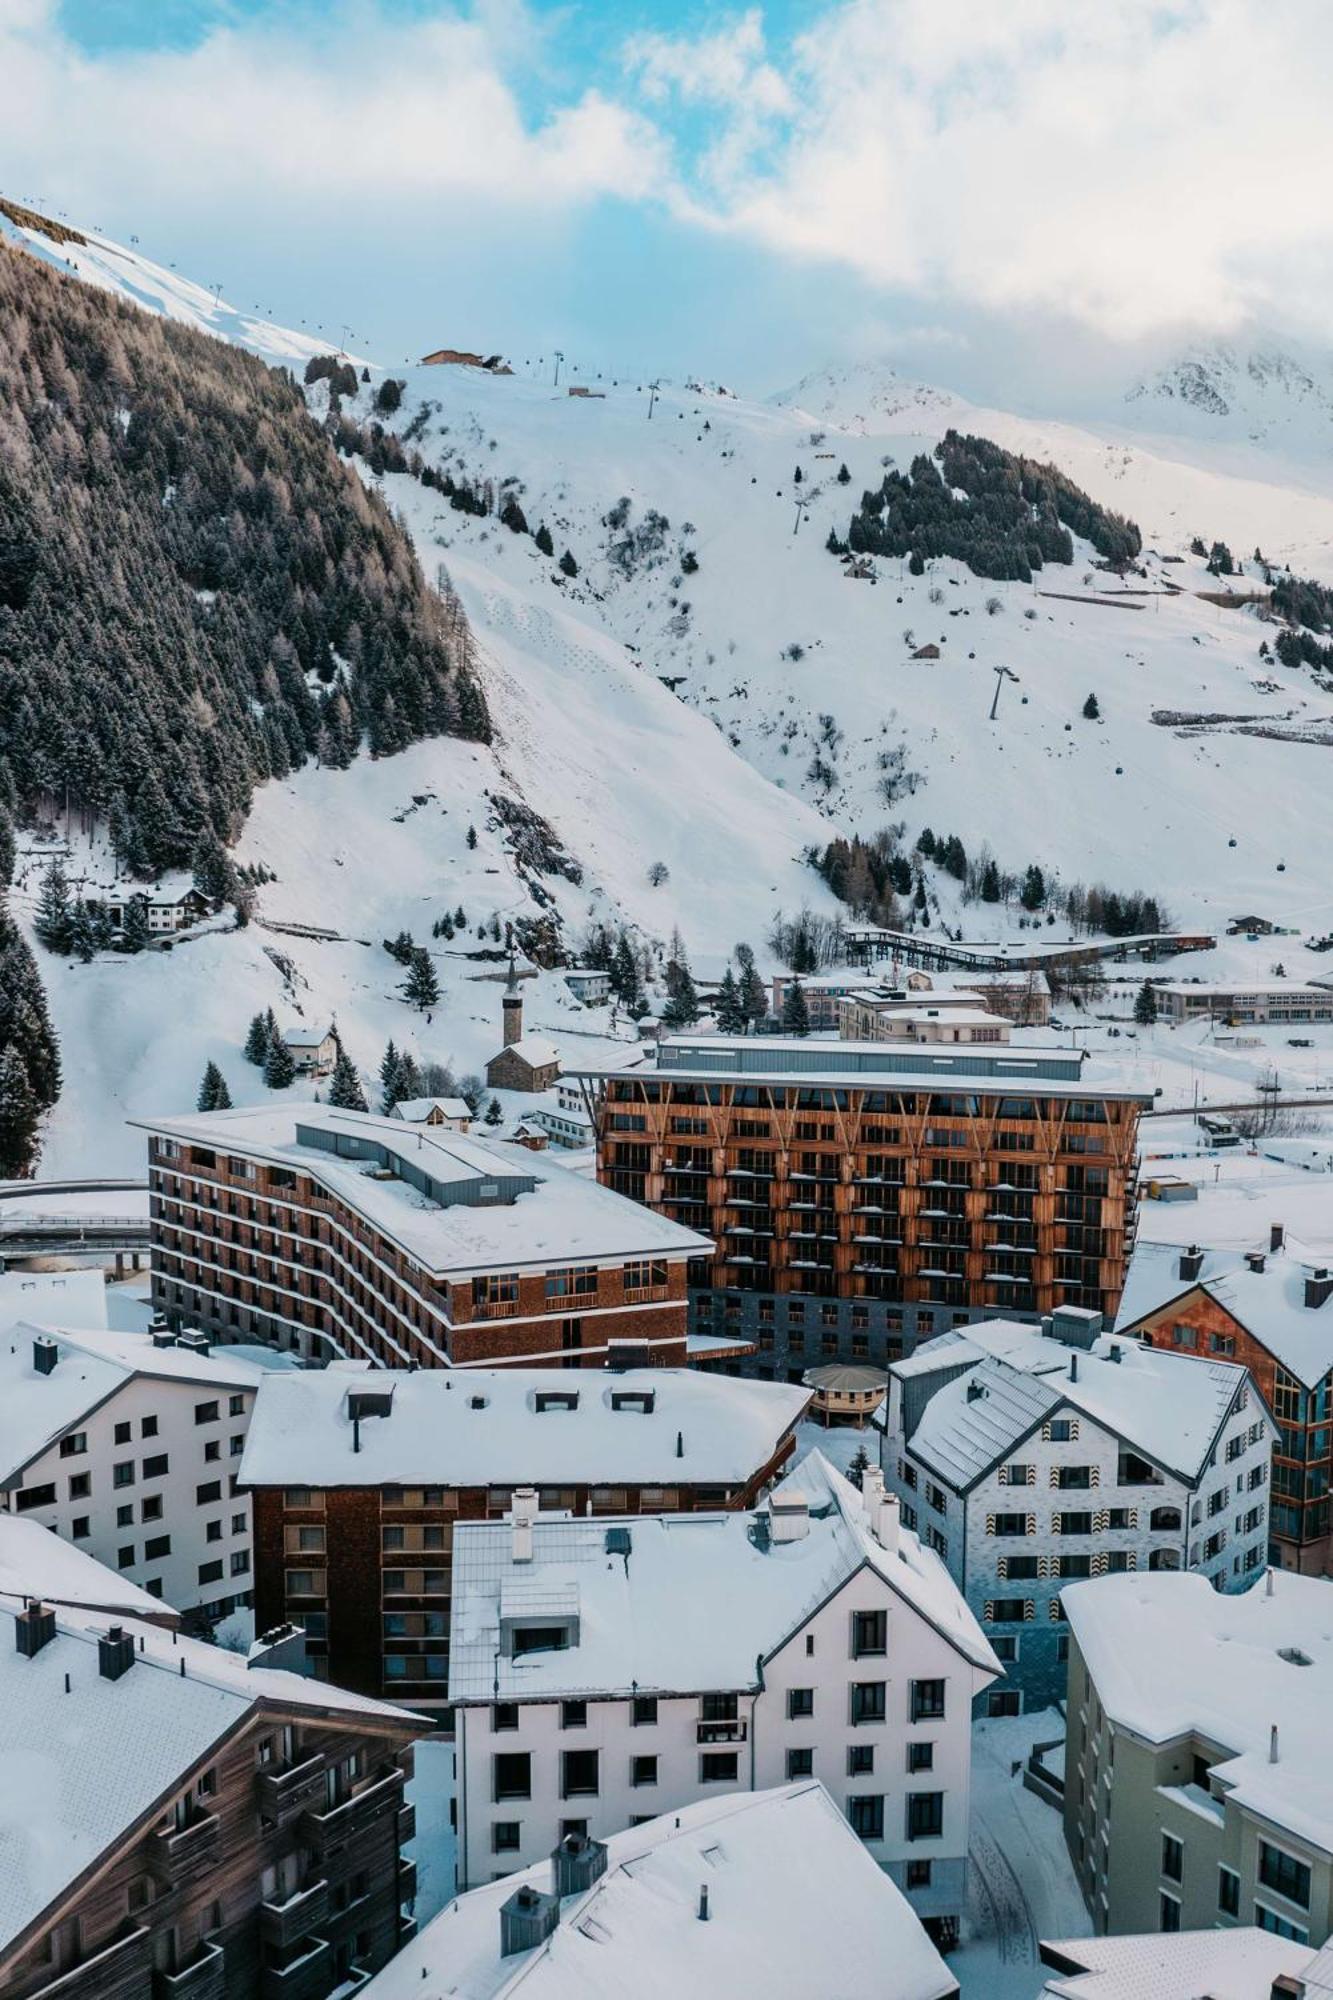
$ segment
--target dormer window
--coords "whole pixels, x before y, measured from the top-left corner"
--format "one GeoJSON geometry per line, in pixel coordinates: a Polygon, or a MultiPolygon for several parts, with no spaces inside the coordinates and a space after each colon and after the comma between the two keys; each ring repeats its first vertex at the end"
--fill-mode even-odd
{"type": "Polygon", "coordinates": [[[552,1411],[576,1411],[579,1406],[579,1392],[558,1390],[556,1391],[536,1391],[534,1397],[535,1411],[540,1414],[552,1411]]]}

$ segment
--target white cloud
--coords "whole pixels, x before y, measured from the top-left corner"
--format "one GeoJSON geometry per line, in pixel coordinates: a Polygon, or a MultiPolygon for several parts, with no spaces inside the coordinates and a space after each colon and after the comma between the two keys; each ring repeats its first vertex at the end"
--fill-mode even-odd
{"type": "Polygon", "coordinates": [[[1055,0],[1010,0],[987,8],[955,0],[842,0],[810,27],[779,65],[749,14],[728,68],[726,34],[654,44],[642,71],[656,115],[672,87],[687,104],[706,99],[739,138],[715,132],[702,175],[683,173],[674,200],[694,222],[755,237],[783,255],[834,260],[878,286],[953,298],[987,308],[1053,310],[1117,338],[1134,338],[1186,322],[1220,329],[1299,304],[1313,318],[1327,319],[1333,134],[1324,103],[1333,50],[1333,13],[1323,0],[1126,0],[1107,8],[1055,0]],[[746,79],[764,77],[763,96],[784,116],[761,158],[752,144],[756,115],[746,79]]]}

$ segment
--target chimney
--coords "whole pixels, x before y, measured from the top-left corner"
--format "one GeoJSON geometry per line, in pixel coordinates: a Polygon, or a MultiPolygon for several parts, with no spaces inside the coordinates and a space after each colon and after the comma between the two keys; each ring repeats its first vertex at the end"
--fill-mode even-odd
{"type": "Polygon", "coordinates": [[[553,1889],[557,1898],[585,1893],[606,1872],[608,1851],[604,1844],[583,1834],[571,1833],[563,1838],[552,1851],[553,1889]]]}
{"type": "Polygon", "coordinates": [[[176,1344],[181,1348],[204,1357],[209,1355],[211,1347],[209,1336],[200,1329],[191,1329],[181,1333],[176,1344]]]}
{"type": "Polygon", "coordinates": [[[500,1909],[501,1958],[534,1949],[545,1941],[559,1927],[560,1905],[557,1897],[523,1884],[510,1896],[500,1909]]]}
{"type": "Polygon", "coordinates": [[[1178,1272],[1180,1279],[1187,1281],[1197,1280],[1201,1273],[1204,1256],[1202,1249],[1196,1245],[1191,1245],[1188,1249],[1182,1252],[1179,1261],[1178,1272]]]}
{"type": "Polygon", "coordinates": [[[966,1399],[969,1403],[979,1400],[985,1399],[987,1393],[984,1385],[974,1380],[968,1380],[966,1387],[966,1399]]]}
{"type": "Polygon", "coordinates": [[[532,1487],[521,1487],[514,1490],[511,1506],[512,1544],[511,1548],[512,1560],[516,1563],[531,1563],[533,1559],[533,1528],[538,1510],[537,1490],[532,1487]]]}
{"type": "Polygon", "coordinates": [[[1285,1228],[1283,1223],[1275,1222],[1270,1225],[1270,1240],[1269,1245],[1270,1253],[1275,1254],[1284,1247],[1285,1239],[1285,1228]]]}
{"type": "Polygon", "coordinates": [[[709,1898],[709,1890],[707,1884],[700,1885],[698,1909],[698,1920],[703,1921],[710,1921],[709,1898]]]}
{"type": "Polygon", "coordinates": [[[1304,1305],[1310,1309],[1320,1309],[1333,1293],[1333,1280],[1327,1268],[1321,1267],[1316,1269],[1306,1278],[1304,1292],[1304,1305]]]}
{"type": "Polygon", "coordinates": [[[503,1030],[503,1047],[508,1048],[522,1039],[522,1024],[523,1002],[517,979],[514,961],[512,955],[509,962],[509,969],[502,1002],[503,1030]]]}
{"type": "Polygon", "coordinates": [[[173,1330],[164,1323],[160,1325],[155,1324],[149,1329],[153,1348],[160,1350],[170,1349],[176,1345],[176,1336],[173,1330]]]}
{"type": "Polygon", "coordinates": [[[1119,1365],[1123,1365],[1123,1351],[1121,1343],[1113,1340],[1109,1345],[1108,1357],[1111,1362],[1119,1365]]]}
{"type": "Polygon", "coordinates": [[[1069,1380],[1076,1383],[1078,1379],[1078,1356],[1077,1352],[1071,1352],[1069,1366],[1069,1380]]]}
{"type": "Polygon", "coordinates": [[[55,1341],[45,1336],[38,1336],[33,1342],[33,1367],[38,1374],[49,1375],[54,1371],[58,1358],[58,1347],[55,1341]]]}
{"type": "Polygon", "coordinates": [[[55,1611],[36,1600],[31,1600],[15,1620],[15,1649],[21,1656],[34,1658],[55,1635],[56,1629],[55,1611]]]}
{"type": "Polygon", "coordinates": [[[1264,1273],[1266,1262],[1266,1253],[1262,1251],[1250,1251],[1245,1254],[1245,1262],[1252,1273],[1259,1274],[1264,1273]]]}
{"type": "Polygon", "coordinates": [[[1279,1736],[1278,1727],[1275,1723],[1270,1730],[1270,1737],[1269,1760],[1270,1764],[1277,1764],[1279,1760],[1279,1736]]]}
{"type": "Polygon", "coordinates": [[[899,1548],[901,1520],[901,1506],[897,1495],[881,1492],[877,1513],[871,1524],[875,1537],[886,1553],[896,1555],[899,1548]]]}
{"type": "Polygon", "coordinates": [[[774,1492],[769,1499],[770,1521],[770,1540],[773,1545],[791,1544],[806,1538],[809,1531],[809,1499],[803,1492],[788,1489],[774,1492]]]}
{"type": "Polygon", "coordinates": [[[1280,1973],[1274,1977],[1270,1989],[1269,2000],[1307,2000],[1308,1988],[1306,1982],[1295,1975],[1286,1973],[1280,1973]]]}
{"type": "Polygon", "coordinates": [[[116,1681],[126,1673],[134,1662],[135,1653],[133,1637],[118,1625],[113,1625],[99,1638],[98,1651],[100,1676],[110,1681],[116,1681]]]}

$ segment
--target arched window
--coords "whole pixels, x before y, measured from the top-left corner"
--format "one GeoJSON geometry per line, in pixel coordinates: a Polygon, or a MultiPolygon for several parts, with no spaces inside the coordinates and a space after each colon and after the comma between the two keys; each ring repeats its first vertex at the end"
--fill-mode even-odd
{"type": "Polygon", "coordinates": [[[1162,1506],[1152,1509],[1150,1517],[1150,1529],[1154,1531],[1180,1531],[1182,1524],[1182,1516],[1179,1508],[1168,1506],[1162,1506]]]}

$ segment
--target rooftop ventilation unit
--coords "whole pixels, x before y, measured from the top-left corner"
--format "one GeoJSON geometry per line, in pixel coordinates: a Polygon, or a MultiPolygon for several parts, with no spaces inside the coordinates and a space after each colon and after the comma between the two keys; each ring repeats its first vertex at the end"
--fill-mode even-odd
{"type": "Polygon", "coordinates": [[[556,1897],[523,1884],[502,1905],[500,1911],[500,1954],[503,1958],[538,1948],[559,1927],[560,1905],[556,1897]]]}
{"type": "Polygon", "coordinates": [[[205,1357],[209,1355],[211,1347],[210,1337],[200,1329],[192,1329],[179,1335],[177,1345],[183,1349],[205,1357]]]}
{"type": "Polygon", "coordinates": [[[555,1897],[560,1898],[586,1893],[606,1872],[608,1851],[604,1844],[583,1834],[571,1833],[563,1838],[554,1849],[551,1856],[555,1897]]]}
{"type": "Polygon", "coordinates": [[[1279,1221],[1270,1225],[1270,1252],[1275,1254],[1284,1247],[1285,1237],[1285,1225],[1279,1221]]]}
{"type": "Polygon", "coordinates": [[[1245,1256],[1245,1261],[1251,1273],[1258,1275],[1264,1272],[1266,1264],[1266,1253],[1262,1251],[1248,1251],[1245,1256]]]}
{"type": "Polygon", "coordinates": [[[628,1558],[632,1552],[632,1540],[630,1528],[624,1526],[609,1527],[605,1535],[605,1552],[610,1555],[628,1558]]]}
{"type": "Polygon", "coordinates": [[[1307,1308],[1317,1309],[1323,1306],[1333,1292],[1333,1278],[1327,1269],[1322,1267],[1316,1269],[1306,1278],[1304,1292],[1304,1303],[1307,1308]]]}
{"type": "Polygon", "coordinates": [[[152,1344],[155,1349],[164,1350],[176,1346],[176,1335],[172,1329],[164,1323],[153,1325],[150,1330],[152,1344]]]}
{"type": "Polygon", "coordinates": [[[1180,1255],[1178,1270],[1180,1279],[1187,1281],[1197,1280],[1201,1274],[1204,1257],[1204,1251],[1198,1246],[1192,1245],[1180,1255]]]}
{"type": "Polygon", "coordinates": [[[56,1341],[44,1336],[39,1336],[33,1342],[33,1367],[38,1374],[49,1375],[53,1373],[57,1363],[59,1351],[56,1341]]]}
{"type": "Polygon", "coordinates": [[[387,1418],[391,1415],[394,1390],[392,1384],[385,1388],[361,1388],[347,1391],[347,1415],[353,1422],[372,1417],[387,1418]]]}
{"type": "Polygon", "coordinates": [[[27,1604],[15,1621],[15,1649],[21,1656],[34,1658],[56,1634],[55,1610],[35,1600],[27,1604]]]}
{"type": "Polygon", "coordinates": [[[133,1665],[135,1653],[133,1636],[118,1625],[113,1625],[98,1641],[99,1672],[102,1678],[115,1681],[122,1677],[133,1665]]]}
{"type": "Polygon", "coordinates": [[[808,1497],[801,1491],[777,1491],[770,1496],[769,1505],[771,1542],[774,1546],[793,1543],[808,1536],[810,1515],[808,1497]]]}

